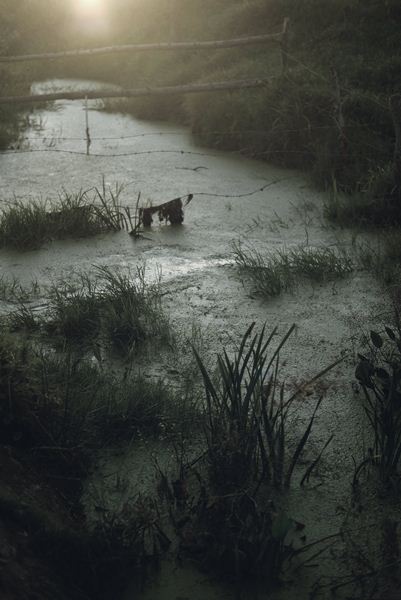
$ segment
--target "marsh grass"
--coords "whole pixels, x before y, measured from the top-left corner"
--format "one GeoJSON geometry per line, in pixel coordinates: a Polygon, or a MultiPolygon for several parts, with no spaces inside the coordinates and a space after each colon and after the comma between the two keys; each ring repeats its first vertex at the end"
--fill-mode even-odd
{"type": "Polygon", "coordinates": [[[48,307],[40,314],[23,302],[9,317],[9,321],[14,329],[36,330],[40,329],[53,339],[74,344],[86,342],[90,345],[95,341],[110,343],[118,351],[127,354],[147,342],[157,341],[165,345],[173,341],[168,319],[162,308],[161,297],[160,280],[150,283],[146,281],[145,266],[139,267],[134,271],[124,271],[104,266],[93,268],[93,276],[80,272],[74,284],[61,280],[51,287],[48,307]]]}
{"type": "Polygon", "coordinates": [[[142,582],[151,571],[151,566],[156,567],[163,552],[167,549],[169,541],[159,525],[160,516],[153,500],[139,495],[124,503],[124,509],[114,507],[98,515],[96,523],[91,527],[83,521],[77,505],[71,498],[64,498],[65,510],[78,512],[78,517],[64,515],[60,506],[60,500],[53,507],[44,509],[38,500],[38,493],[29,504],[14,491],[2,490],[0,494],[0,507],[3,517],[19,527],[30,540],[28,547],[26,542],[24,546],[34,553],[36,559],[40,558],[50,567],[56,578],[57,584],[50,583],[50,591],[40,598],[60,597],[60,585],[63,590],[62,597],[65,597],[66,590],[71,590],[69,597],[104,600],[122,595],[126,586],[132,583],[133,573],[142,582]],[[74,582],[70,587],[65,583],[70,581],[74,582]]]}
{"type": "Polygon", "coordinates": [[[207,485],[204,484],[197,503],[191,509],[187,506],[187,517],[190,529],[185,525],[177,530],[181,546],[180,551],[201,564],[202,568],[210,571],[219,576],[242,585],[246,582],[258,580],[263,581],[265,586],[271,588],[277,585],[286,564],[296,556],[298,552],[292,539],[296,526],[294,520],[283,513],[277,514],[269,504],[258,502],[255,497],[244,491],[216,496],[208,491],[207,485]],[[192,531],[189,537],[186,531],[192,531]]]}
{"type": "Polygon", "coordinates": [[[45,326],[47,331],[51,334],[61,336],[63,339],[79,341],[87,337],[95,336],[99,332],[100,324],[100,309],[101,305],[97,288],[97,282],[92,279],[84,273],[80,273],[76,284],[72,285],[62,281],[54,285],[50,289],[50,300],[48,309],[45,319],[45,326]]]}
{"type": "Polygon", "coordinates": [[[14,303],[22,303],[27,302],[40,295],[41,290],[39,283],[34,279],[29,285],[23,286],[20,281],[15,277],[6,275],[0,276],[0,300],[5,302],[14,303]]]}
{"type": "Polygon", "coordinates": [[[113,271],[107,267],[97,267],[98,281],[103,288],[101,293],[102,305],[102,318],[106,333],[116,348],[125,349],[136,346],[150,338],[156,338],[161,342],[167,342],[171,339],[168,321],[161,307],[161,297],[160,282],[147,283],[145,276],[145,267],[138,267],[135,276],[117,271],[113,271]]]}
{"type": "MultiPolygon", "coordinates": [[[[29,344],[3,332],[0,342],[0,435],[11,456],[24,456],[23,467],[13,459],[20,471],[32,469],[28,479],[46,488],[45,498],[61,497],[49,493],[49,488],[60,491],[69,513],[82,514],[79,503],[83,480],[87,477],[92,463],[94,449],[117,445],[131,440],[139,433],[159,433],[160,424],[173,402],[170,391],[160,383],[155,384],[127,374],[121,375],[87,360],[78,359],[73,353],[60,354],[36,344],[29,344]],[[37,468],[43,477],[37,477],[37,468]]],[[[85,597],[110,598],[123,586],[130,570],[137,567],[139,576],[146,570],[146,563],[157,559],[166,546],[168,539],[157,525],[159,517],[154,502],[137,496],[124,503],[124,510],[116,509],[101,514],[95,527],[91,530],[78,518],[73,529],[73,518],[65,519],[58,500],[53,510],[43,509],[42,496],[37,492],[28,504],[6,486],[0,493],[0,507],[4,517],[21,524],[34,545],[35,556],[48,558],[58,576],[74,580],[74,592],[86,590],[85,597]]]]}
{"type": "Polygon", "coordinates": [[[329,200],[325,202],[324,211],[325,217],[336,224],[342,226],[354,226],[375,228],[385,226],[393,226],[401,224],[401,212],[399,206],[399,198],[394,194],[386,194],[384,182],[381,194],[377,191],[374,195],[369,189],[364,193],[360,191],[351,196],[339,195],[336,191],[331,193],[329,200]]]}
{"type": "Polygon", "coordinates": [[[45,354],[40,355],[34,372],[41,382],[41,397],[56,399],[56,406],[52,402],[51,437],[61,445],[81,445],[86,443],[90,445],[119,444],[134,437],[140,431],[157,432],[172,400],[170,392],[160,381],[152,382],[138,375],[125,376],[99,366],[88,360],[77,357],[73,353],[61,354],[45,354]]]}
{"type": "MultiPolygon", "coordinates": [[[[309,439],[317,411],[322,401],[322,396],[318,401],[300,438],[291,450],[288,441],[288,423],[290,412],[300,391],[298,390],[288,398],[284,399],[284,384],[278,384],[279,354],[296,326],[291,327],[276,348],[272,348],[272,342],[277,332],[276,328],[266,337],[264,328],[260,334],[253,334],[254,323],[247,330],[233,359],[229,357],[225,349],[217,358],[218,383],[215,382],[194,349],[203,378],[206,400],[206,425],[205,432],[211,481],[219,488],[223,487],[227,491],[243,489],[253,481],[268,483],[278,489],[289,486],[294,470],[309,439]]],[[[320,460],[321,453],[305,473],[302,482],[307,479],[320,460]]],[[[315,376],[314,381],[334,365],[315,376]]]]}
{"type": "Polygon", "coordinates": [[[23,128],[22,124],[21,111],[11,106],[6,106],[0,107],[0,149],[7,149],[11,143],[17,140],[23,128]]]}
{"type": "Polygon", "coordinates": [[[240,269],[242,273],[246,273],[250,278],[254,284],[257,291],[267,297],[280,295],[283,292],[291,289],[294,284],[294,279],[290,269],[288,261],[284,260],[279,253],[272,253],[266,256],[255,249],[251,249],[245,250],[240,243],[234,245],[234,258],[237,265],[240,269]]]}
{"type": "Polygon", "coordinates": [[[27,203],[16,201],[15,203],[6,207],[2,212],[0,220],[0,242],[3,247],[9,247],[20,250],[28,250],[40,247],[45,242],[49,240],[49,228],[46,203],[42,201],[31,201],[27,203]]]}
{"type": "Polygon", "coordinates": [[[364,270],[374,274],[387,288],[393,296],[400,288],[400,274],[401,270],[400,266],[401,262],[401,234],[398,228],[387,228],[381,232],[374,243],[365,240],[361,242],[354,241],[356,255],[361,268],[364,270]]]}
{"type": "Polygon", "coordinates": [[[379,276],[389,288],[392,295],[399,293],[400,289],[401,259],[401,232],[397,227],[392,229],[386,229],[384,233],[383,248],[383,252],[380,261],[380,268],[377,272],[379,276]]]}
{"type": "Polygon", "coordinates": [[[130,222],[130,216],[129,211],[121,207],[120,198],[123,187],[116,184],[115,188],[108,187],[103,180],[102,188],[95,188],[95,197],[89,190],[72,193],[65,191],[60,195],[58,201],[42,200],[32,200],[25,202],[18,200],[4,208],[0,216],[0,245],[18,250],[30,250],[39,248],[44,244],[52,240],[90,236],[107,231],[118,231],[124,228],[128,229],[130,222]],[[123,213],[126,210],[127,216],[123,213]]]}
{"type": "MultiPolygon", "coordinates": [[[[29,114],[27,107],[17,103],[0,105],[0,150],[7,150],[13,142],[17,144],[21,135],[30,125],[29,114]]],[[[30,78],[34,77],[34,70],[29,70],[29,74],[11,66],[3,64],[0,70],[0,74],[2,82],[2,93],[6,96],[26,95],[30,93],[30,87],[33,80],[30,78]]],[[[1,53],[4,53],[7,34],[13,35],[9,29],[6,33],[3,28],[2,33],[2,39],[3,43],[1,53]]]]}
{"type": "Polygon", "coordinates": [[[241,272],[249,276],[257,292],[268,297],[276,296],[291,289],[299,279],[303,277],[319,282],[341,278],[351,273],[354,267],[351,258],[341,251],[330,248],[315,248],[307,246],[303,246],[286,250],[277,250],[264,254],[251,247],[244,248],[240,243],[234,243],[234,259],[241,272]]]}
{"type": "Polygon", "coordinates": [[[20,302],[18,308],[10,313],[5,320],[12,331],[18,331],[26,333],[31,333],[39,331],[41,324],[41,319],[35,312],[32,306],[24,302],[20,302]]]}
{"type": "Polygon", "coordinates": [[[129,209],[122,206],[120,198],[122,191],[123,193],[124,186],[120,184],[116,183],[114,187],[106,185],[104,178],[103,178],[101,187],[95,187],[96,196],[100,204],[94,204],[93,209],[99,222],[104,224],[104,226],[107,230],[118,231],[122,229],[132,229],[131,217],[129,209]]]}
{"type": "MultiPolygon", "coordinates": [[[[277,507],[275,503],[267,500],[266,490],[251,490],[244,484],[241,488],[228,493],[222,490],[216,492],[208,477],[199,465],[199,460],[187,462],[183,461],[183,455],[177,456],[176,470],[170,473],[164,472],[157,463],[158,479],[158,493],[162,508],[166,506],[176,536],[179,542],[179,553],[220,578],[234,582],[242,589],[248,591],[250,582],[260,581],[269,590],[283,582],[281,578],[285,570],[294,567],[298,557],[315,548],[320,541],[305,544],[304,524],[296,521],[281,507],[277,507]]],[[[303,564],[298,562],[296,568],[300,568],[303,564]]]]}
{"type": "Polygon", "coordinates": [[[336,279],[344,277],[352,272],[354,268],[351,258],[344,252],[338,249],[335,250],[327,247],[323,248],[312,248],[303,246],[289,251],[288,256],[290,264],[290,268],[294,271],[295,275],[308,278],[318,282],[336,279]]]}
{"type": "Polygon", "coordinates": [[[103,440],[113,443],[131,440],[138,432],[159,434],[174,430],[180,427],[180,418],[175,411],[176,400],[172,391],[161,381],[152,381],[141,375],[131,376],[118,381],[116,377],[113,383],[113,390],[109,384],[107,398],[104,408],[103,414],[97,417],[96,422],[97,435],[103,440]]]}
{"type": "Polygon", "coordinates": [[[105,444],[117,445],[134,437],[139,432],[158,433],[161,425],[168,418],[170,407],[174,406],[173,393],[160,381],[153,381],[131,372],[114,371],[104,365],[78,355],[74,351],[58,352],[36,343],[26,343],[23,339],[3,336],[0,348],[1,378],[0,427],[3,439],[35,448],[35,452],[48,454],[53,449],[74,450],[101,447],[105,444]]]}

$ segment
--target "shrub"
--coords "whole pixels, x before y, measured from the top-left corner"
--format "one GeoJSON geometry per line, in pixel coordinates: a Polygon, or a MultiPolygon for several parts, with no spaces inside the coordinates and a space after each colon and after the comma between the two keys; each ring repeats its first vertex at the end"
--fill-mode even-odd
{"type": "Polygon", "coordinates": [[[364,391],[364,410],[367,417],[372,437],[372,445],[369,450],[369,461],[378,466],[381,479],[387,484],[399,479],[399,467],[401,456],[401,340],[400,331],[385,327],[386,337],[374,331],[371,331],[372,357],[368,358],[360,354],[355,374],[364,391]]]}

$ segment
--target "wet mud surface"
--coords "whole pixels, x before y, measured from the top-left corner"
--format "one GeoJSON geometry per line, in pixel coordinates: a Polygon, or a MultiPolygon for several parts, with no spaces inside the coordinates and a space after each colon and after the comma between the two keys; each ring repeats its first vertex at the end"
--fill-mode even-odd
{"type": "MultiPolygon", "coordinates": [[[[344,361],[324,377],[320,384],[324,388],[311,390],[299,400],[298,421],[305,422],[314,407],[316,397],[324,390],[325,397],[316,422],[312,445],[317,451],[332,433],[335,437],[327,450],[311,489],[301,490],[295,487],[288,498],[289,513],[304,524],[310,540],[336,533],[343,522],[343,513],[337,508],[348,503],[354,458],[359,459],[361,451],[356,440],[363,439],[360,403],[352,388],[355,352],[360,349],[360,340],[383,309],[385,301],[380,285],[368,274],[358,270],[341,281],[319,284],[302,280],[293,291],[271,300],[263,299],[254,293],[249,282],[239,277],[233,261],[232,243],[241,240],[261,251],[298,245],[351,247],[352,232],[332,229],[323,218],[324,195],[316,191],[303,175],[238,156],[198,147],[183,127],[137,121],[127,116],[99,111],[100,104],[90,103],[89,119],[92,142],[90,157],[85,155],[85,117],[82,102],[61,102],[35,113],[19,145],[28,152],[0,155],[0,195],[2,202],[41,197],[56,198],[60,190],[76,191],[100,185],[103,176],[107,184],[123,183],[122,204],[134,208],[138,193],[155,204],[191,193],[195,196],[185,211],[185,220],[182,226],[155,225],[138,240],[124,232],[53,243],[33,252],[0,251],[0,275],[16,277],[24,286],[35,280],[44,287],[59,277],[68,278],[79,268],[89,272],[96,265],[134,268],[145,263],[148,278],[161,276],[163,304],[177,333],[189,336],[194,324],[201,329],[209,357],[213,358],[225,345],[239,340],[250,323],[255,321],[259,330],[266,322],[268,330],[278,327],[277,343],[294,322],[297,329],[281,353],[282,367],[280,377],[289,391],[342,356],[344,361]]],[[[164,566],[161,579],[142,596],[145,600],[237,598],[233,590],[216,587],[194,571],[177,572],[164,566]]],[[[102,480],[105,473],[118,469],[133,482],[152,482],[152,448],[128,448],[127,453],[101,457],[94,482],[102,480]]],[[[170,357],[154,361],[150,369],[152,376],[166,377],[167,370],[179,370],[178,357],[170,357]]],[[[324,569],[326,575],[342,569],[338,557],[319,558],[319,568],[307,576],[309,583],[324,569]]],[[[268,598],[300,598],[296,585],[268,598]]],[[[242,598],[267,598],[263,591],[248,591],[242,598]]],[[[50,83],[54,89],[66,85],[61,80],[50,83]]],[[[137,593],[127,591],[125,600],[137,597],[137,593]]],[[[46,89],[42,83],[36,91],[46,89]]]]}

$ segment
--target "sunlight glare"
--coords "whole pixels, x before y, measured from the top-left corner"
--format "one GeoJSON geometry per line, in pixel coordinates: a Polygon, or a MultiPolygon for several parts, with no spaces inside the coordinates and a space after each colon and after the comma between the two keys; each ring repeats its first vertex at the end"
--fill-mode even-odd
{"type": "Polygon", "coordinates": [[[86,17],[102,17],[104,10],[104,0],[75,0],[76,9],[81,16],[86,17]]]}

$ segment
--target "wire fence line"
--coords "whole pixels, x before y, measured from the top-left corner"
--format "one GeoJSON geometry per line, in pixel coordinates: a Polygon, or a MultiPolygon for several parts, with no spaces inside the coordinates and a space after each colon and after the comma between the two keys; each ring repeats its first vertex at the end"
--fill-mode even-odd
{"type": "MultiPolygon", "coordinates": [[[[86,117],[87,121],[86,136],[82,138],[52,136],[51,141],[86,140],[87,146],[86,154],[88,155],[91,142],[98,140],[122,140],[155,135],[188,135],[182,132],[158,132],[116,137],[98,137],[89,135],[87,99],[125,97],[134,97],[150,95],[181,94],[208,91],[218,91],[266,87],[275,79],[287,80],[295,83],[288,68],[289,61],[331,86],[334,80],[312,68],[290,52],[288,46],[289,19],[285,17],[281,32],[236,38],[229,40],[136,44],[48,53],[16,56],[0,56],[0,62],[17,62],[35,60],[44,60],[74,56],[116,53],[131,51],[166,50],[190,50],[196,48],[226,48],[263,43],[276,42],[280,43],[283,69],[280,78],[261,78],[233,81],[200,83],[154,88],[146,87],[134,90],[88,90],[72,92],[62,92],[16,97],[0,97],[0,104],[12,101],[29,103],[40,101],[64,99],[85,100],[86,117]]],[[[201,135],[243,135],[247,133],[258,135],[274,131],[274,127],[269,130],[253,130],[201,132],[201,135]]],[[[336,89],[333,97],[338,96],[340,119],[343,102],[341,95],[344,92],[349,95],[356,93],[361,94],[360,90],[351,89],[339,84],[337,75],[334,71],[336,89]]],[[[330,129],[341,129],[340,123],[335,125],[317,126],[311,125],[302,129],[277,129],[283,133],[330,129]]],[[[366,94],[362,95],[388,112],[390,106],[366,94]]],[[[81,154],[75,151],[56,149],[47,149],[49,151],[81,154]]],[[[347,125],[346,129],[369,126],[363,124],[359,125],[347,125]]],[[[135,155],[140,153],[120,153],[112,156],[124,156],[135,155]]],[[[291,151],[299,154],[304,151],[291,151]]],[[[28,152],[22,148],[19,152],[28,152]]],[[[98,153],[92,156],[104,156],[98,153]]]]}
{"type": "MultiPolygon", "coordinates": [[[[130,152],[99,154],[101,153],[91,153],[90,158],[106,158],[115,157],[115,158],[127,156],[136,156],[154,154],[168,154],[193,155],[207,157],[219,157],[219,154],[216,154],[200,152],[184,150],[179,150],[153,149],[155,150],[137,151],[130,152]]],[[[87,156],[86,152],[75,150],[52,148],[39,148],[37,149],[29,149],[7,150],[0,153],[0,155],[43,153],[54,153],[69,154],[81,156],[87,156]]]]}
{"type": "MultiPolygon", "coordinates": [[[[116,153],[90,153],[90,158],[114,158],[158,154],[166,154],[189,155],[199,156],[203,157],[220,158],[221,154],[216,154],[182,150],[175,150],[156,149],[144,151],[135,151],[116,153]]],[[[8,150],[0,152],[0,155],[10,155],[52,153],[67,154],[81,156],[88,156],[84,151],[52,148],[41,148],[37,149],[28,149],[8,150]]],[[[285,155],[304,155],[309,156],[313,153],[313,149],[295,150],[281,149],[265,149],[267,150],[254,151],[253,157],[276,154],[285,155]]],[[[330,157],[363,157],[367,155],[351,151],[347,152],[343,151],[339,152],[334,152],[330,151],[330,157]]],[[[243,155],[246,149],[230,150],[223,150],[222,148],[221,152],[229,153],[235,155],[243,155]]],[[[366,143],[367,146],[374,150],[379,150],[383,151],[383,148],[366,143]]]]}
{"type": "MultiPolygon", "coordinates": [[[[197,132],[187,131],[167,131],[145,132],[131,135],[111,136],[91,136],[91,142],[102,141],[112,141],[116,142],[151,137],[184,137],[221,136],[230,137],[252,135],[265,136],[268,143],[268,136],[277,133],[311,133],[315,131],[329,131],[338,132],[338,124],[331,125],[311,125],[299,128],[282,128],[278,126],[267,129],[240,129],[236,130],[228,129],[205,130],[197,132]]],[[[87,155],[87,152],[73,149],[55,147],[58,142],[78,141],[87,142],[87,136],[63,136],[56,134],[52,135],[34,135],[20,136],[14,146],[0,152],[1,155],[36,153],[56,153],[78,155],[87,155]],[[44,148],[17,147],[23,141],[49,144],[44,148]]],[[[178,149],[148,149],[150,150],[99,153],[91,152],[90,156],[101,158],[107,157],[116,158],[127,156],[136,156],[154,154],[169,154],[190,155],[216,157],[220,155],[215,153],[178,149]]],[[[295,150],[267,148],[263,150],[254,151],[256,156],[262,156],[268,154],[310,154],[313,150],[308,148],[295,150]]],[[[363,130],[372,131],[369,123],[345,125],[343,134],[346,138],[346,132],[354,130],[363,130]]],[[[383,146],[375,145],[365,140],[359,140],[359,143],[376,151],[383,151],[383,146]]],[[[365,156],[361,153],[343,151],[336,153],[331,152],[331,156],[365,156]]],[[[233,154],[241,154],[245,149],[222,149],[233,154]]]]}
{"type": "MultiPolygon", "coordinates": [[[[90,157],[95,158],[120,158],[124,156],[141,156],[151,154],[172,154],[202,156],[213,158],[220,158],[221,154],[212,154],[204,152],[193,152],[186,150],[145,150],[140,152],[126,152],[103,154],[90,153],[90,157]]],[[[21,154],[48,154],[52,153],[61,154],[70,154],[80,156],[87,156],[86,152],[75,150],[66,150],[55,148],[40,148],[29,150],[8,150],[1,152],[0,155],[21,154]]],[[[265,150],[255,151],[254,157],[276,154],[295,154],[311,156],[313,150],[289,150],[265,150]]],[[[367,155],[353,152],[330,152],[330,157],[363,157],[367,155]]],[[[223,151],[232,154],[243,155],[244,150],[237,150],[223,151]]],[[[369,143],[369,147],[375,150],[380,149],[369,143]]]]}
{"type": "MultiPolygon", "coordinates": [[[[337,125],[312,125],[299,128],[288,128],[274,127],[267,129],[260,128],[258,129],[243,129],[233,130],[231,129],[221,130],[183,131],[162,131],[141,133],[129,135],[115,136],[91,136],[92,141],[115,141],[149,137],[161,137],[176,136],[178,137],[218,135],[233,135],[255,134],[264,135],[278,131],[281,133],[299,133],[317,130],[339,130],[337,125]]],[[[86,141],[86,136],[60,136],[56,134],[52,136],[19,136],[17,141],[86,141]]],[[[370,123],[362,123],[361,124],[345,125],[348,130],[356,129],[371,129],[370,123]]],[[[0,139],[8,139],[8,136],[0,136],[0,139]]]]}
{"type": "MultiPolygon", "coordinates": [[[[89,152],[90,145],[97,141],[121,141],[140,138],[168,136],[185,137],[189,135],[239,137],[249,135],[267,138],[276,132],[285,133],[310,133],[314,131],[333,131],[338,133],[341,138],[349,143],[347,132],[356,129],[372,129],[368,123],[344,125],[341,118],[342,105],[345,97],[341,94],[361,94],[360,90],[354,90],[339,84],[336,74],[332,79],[312,68],[288,51],[288,19],[285,19],[281,33],[230,40],[211,42],[195,42],[133,45],[115,48],[101,48],[68,53],[53,53],[49,55],[27,55],[16,57],[0,57],[0,62],[14,62],[52,58],[58,58],[73,55],[119,52],[131,50],[166,50],[177,49],[188,50],[200,44],[204,48],[217,47],[230,47],[274,40],[280,42],[283,61],[283,70],[279,81],[297,84],[287,66],[291,62],[333,87],[333,110],[327,111],[333,124],[321,125],[310,125],[300,128],[286,128],[274,127],[267,129],[216,130],[195,132],[172,131],[168,132],[150,132],[118,136],[93,136],[89,129],[87,99],[102,97],[133,97],[152,94],[158,95],[253,88],[264,88],[272,82],[273,78],[182,85],[119,91],[95,90],[41,94],[28,97],[0,98],[0,104],[13,100],[24,102],[64,99],[74,99],[85,100],[86,122],[86,136],[21,136],[16,143],[34,141],[38,143],[49,144],[46,148],[15,147],[2,151],[0,155],[43,153],[55,153],[98,158],[118,158],[161,154],[188,155],[216,158],[222,154],[180,149],[127,150],[119,152],[89,152]],[[57,143],[64,141],[86,141],[86,152],[74,149],[56,147],[57,143]]],[[[253,156],[260,157],[276,155],[281,156],[288,155],[309,156],[316,152],[315,148],[289,149],[269,148],[269,140],[266,139],[267,148],[259,150],[255,149],[253,156]]],[[[329,151],[332,158],[364,157],[361,151],[354,151],[349,146],[337,151],[329,151]]],[[[376,145],[365,140],[359,140],[365,147],[375,151],[385,152],[383,145],[376,145]]],[[[389,110],[389,105],[362,93],[381,108],[389,110]]],[[[243,154],[247,149],[243,148],[230,151],[234,154],[243,154]]]]}
{"type": "MultiPolygon", "coordinates": [[[[6,154],[36,152],[56,152],[81,155],[89,155],[89,147],[93,141],[121,141],[129,139],[141,138],[153,136],[154,137],[199,135],[204,136],[212,135],[239,136],[249,134],[261,136],[278,131],[282,133],[297,133],[317,131],[339,131],[338,123],[331,125],[309,125],[302,128],[287,128],[283,129],[279,127],[266,129],[216,130],[193,132],[151,132],[135,134],[127,136],[95,136],[91,134],[89,140],[88,135],[80,137],[76,136],[48,136],[44,137],[34,136],[22,136],[16,141],[28,140],[49,142],[66,141],[87,141],[87,153],[73,150],[55,148],[37,149],[30,149],[22,148],[0,151],[0,154],[6,154]]],[[[150,150],[141,152],[125,152],[112,154],[92,153],[91,155],[97,157],[109,157],[136,156],[142,154],[148,154],[168,152],[170,153],[189,154],[193,152],[174,150],[150,150]]],[[[324,75],[312,69],[285,49],[286,57],[301,67],[327,83],[332,84],[331,80],[324,75]]],[[[308,154],[309,150],[267,150],[256,153],[261,156],[265,154],[308,154]]],[[[248,85],[252,87],[263,87],[272,80],[256,80],[232,82],[240,87],[248,85]]],[[[344,132],[354,129],[371,129],[370,123],[346,124],[344,128],[340,133],[344,136],[344,132]]],[[[72,92],[68,95],[87,100],[87,94],[96,95],[100,92],[72,92]]],[[[362,94],[374,103],[389,111],[389,105],[381,102],[366,94],[362,94]]],[[[349,94],[362,92],[341,86],[338,91],[349,94]]],[[[383,148],[362,140],[363,144],[373,150],[383,150],[383,148]]],[[[230,82],[216,83],[216,90],[224,90],[230,82]]],[[[355,152],[348,154],[341,152],[339,156],[355,156],[355,152]]],[[[290,73],[286,72],[284,78],[291,81],[290,73]]],[[[145,88],[138,93],[148,93],[149,89],[145,88]]],[[[158,89],[175,90],[171,86],[158,89]]],[[[58,96],[61,94],[50,94],[49,96],[58,96]]],[[[189,89],[195,86],[182,86],[189,89]]],[[[203,84],[198,84],[203,88],[203,84]]]]}
{"type": "MultiPolygon", "coordinates": [[[[271,187],[278,184],[298,178],[297,174],[275,179],[263,185],[246,192],[239,194],[223,194],[205,190],[195,191],[192,193],[193,197],[206,196],[211,197],[228,199],[249,197],[262,192],[271,187]]],[[[5,204],[9,206],[14,206],[24,197],[33,200],[31,194],[10,200],[8,199],[0,198],[0,204],[5,204]]],[[[132,205],[128,205],[121,203],[121,208],[135,208],[137,200],[136,197],[132,205]]],[[[122,188],[123,190],[137,183],[138,182],[133,181],[122,184],[122,188]]],[[[95,187],[93,187],[83,191],[84,195],[95,191],[95,187]]],[[[102,204],[94,201],[90,203],[100,208],[102,204]]],[[[55,199],[48,198],[43,202],[50,202],[55,199]]],[[[167,200],[165,201],[168,202],[173,199],[167,200]]]]}

